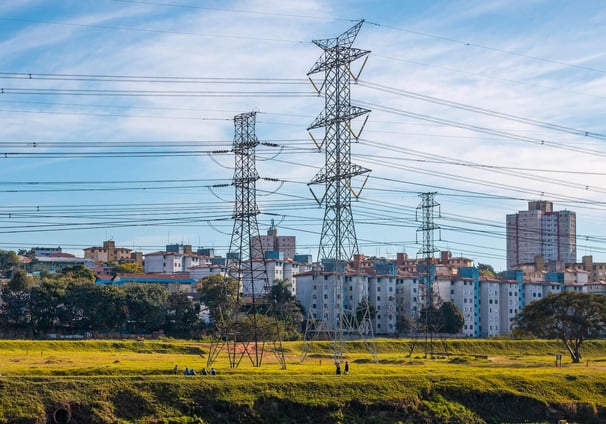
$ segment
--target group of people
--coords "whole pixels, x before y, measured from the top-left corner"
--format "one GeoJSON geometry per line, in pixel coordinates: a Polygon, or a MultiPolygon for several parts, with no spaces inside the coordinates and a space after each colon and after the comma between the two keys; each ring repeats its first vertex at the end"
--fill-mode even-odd
{"type": "MultiPolygon", "coordinates": [[[[336,375],[341,375],[342,373],[341,366],[341,362],[336,362],[336,375]]],[[[348,375],[349,373],[349,365],[348,361],[345,361],[343,372],[344,375],[348,375]]]]}
{"type": "MultiPolygon", "coordinates": [[[[216,371],[214,367],[209,370],[205,369],[207,368],[202,368],[200,372],[201,375],[216,375],[216,371]]],[[[183,372],[184,375],[195,375],[197,374],[194,368],[189,369],[187,366],[183,372]]],[[[179,370],[178,365],[175,365],[173,369],[173,374],[178,374],[179,370]]]]}

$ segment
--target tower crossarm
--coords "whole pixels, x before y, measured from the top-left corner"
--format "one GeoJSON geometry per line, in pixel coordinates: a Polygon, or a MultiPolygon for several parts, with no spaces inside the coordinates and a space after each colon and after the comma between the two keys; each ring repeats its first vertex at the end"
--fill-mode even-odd
{"type": "Polygon", "coordinates": [[[334,47],[338,45],[345,47],[350,48],[358,34],[365,20],[360,20],[359,22],[337,37],[335,38],[325,39],[313,40],[313,43],[323,49],[329,49],[334,47]]]}
{"type": "Polygon", "coordinates": [[[357,176],[365,174],[371,172],[371,170],[358,165],[349,163],[345,163],[340,167],[340,171],[338,175],[333,172],[327,172],[326,167],[316,174],[316,176],[307,185],[320,184],[336,181],[343,180],[347,180],[357,176]]]}
{"type": "Polygon", "coordinates": [[[347,65],[356,60],[369,54],[371,51],[339,46],[328,49],[325,49],[324,53],[317,61],[307,73],[308,76],[317,73],[333,68],[344,65],[347,65]]]}
{"type": "Polygon", "coordinates": [[[339,108],[336,108],[336,105],[331,105],[332,107],[321,112],[307,129],[309,130],[327,126],[342,122],[346,122],[368,113],[370,112],[370,110],[356,106],[346,105],[339,105],[339,108]]]}

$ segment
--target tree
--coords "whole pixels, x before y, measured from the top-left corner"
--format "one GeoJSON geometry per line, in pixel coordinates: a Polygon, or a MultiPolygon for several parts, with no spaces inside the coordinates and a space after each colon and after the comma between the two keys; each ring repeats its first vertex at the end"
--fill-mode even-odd
{"type": "Polygon", "coordinates": [[[551,338],[561,340],[570,354],[573,363],[579,363],[581,359],[580,348],[585,340],[598,337],[603,335],[603,327],[606,321],[606,296],[601,295],[589,294],[573,291],[567,291],[556,294],[551,294],[539,300],[526,305],[518,314],[514,320],[517,327],[541,338],[551,338]]]}
{"type": "Polygon", "coordinates": [[[231,277],[225,277],[219,274],[215,274],[203,278],[201,281],[201,286],[198,290],[200,296],[200,300],[208,309],[211,322],[217,323],[219,321],[232,320],[238,312],[239,302],[239,282],[231,277]]]}
{"type": "Polygon", "coordinates": [[[33,284],[33,279],[29,276],[27,274],[24,270],[19,270],[14,272],[11,278],[8,283],[8,289],[12,291],[29,291],[33,284]]]}
{"type": "Polygon", "coordinates": [[[444,302],[439,308],[442,319],[443,324],[440,330],[441,332],[448,333],[452,334],[459,333],[463,327],[464,323],[464,316],[458,309],[453,302],[444,302]]]}
{"type": "Polygon", "coordinates": [[[479,272],[481,276],[489,278],[494,278],[496,277],[496,273],[494,269],[491,265],[479,263],[477,267],[479,272]]]}
{"type": "Polygon", "coordinates": [[[94,329],[94,325],[97,308],[100,300],[96,292],[96,287],[94,283],[90,282],[65,281],[60,280],[67,285],[65,299],[65,314],[63,320],[63,326],[69,328],[73,331],[89,331],[94,329]]]}
{"type": "Polygon", "coordinates": [[[65,267],[60,273],[69,280],[80,282],[95,282],[96,277],[93,271],[83,265],[80,264],[69,267],[65,267]]]}
{"type": "Polygon", "coordinates": [[[440,331],[444,324],[443,317],[440,310],[436,307],[434,305],[430,305],[420,311],[418,320],[417,321],[417,328],[421,331],[429,333],[435,333],[440,331]]]}
{"type": "Polygon", "coordinates": [[[19,262],[19,259],[17,255],[14,251],[8,251],[0,250],[0,271],[5,274],[10,273],[14,268],[18,266],[19,262]]]}
{"type": "Polygon", "coordinates": [[[19,270],[14,272],[11,278],[2,293],[2,313],[6,327],[13,328],[15,336],[19,334],[30,333],[31,315],[31,308],[30,304],[31,296],[32,278],[28,276],[24,270],[19,270]]]}
{"type": "Polygon", "coordinates": [[[119,273],[136,274],[140,274],[144,272],[143,266],[135,262],[126,262],[117,265],[116,264],[114,268],[115,272],[119,273]]]}
{"type": "Polygon", "coordinates": [[[358,304],[356,308],[356,318],[359,324],[363,322],[363,321],[375,319],[377,315],[377,311],[376,307],[372,304],[367,301],[369,299],[363,298],[358,304]]]}
{"type": "Polygon", "coordinates": [[[281,337],[285,340],[297,340],[300,336],[299,328],[304,320],[304,308],[296,299],[292,294],[291,289],[292,286],[288,279],[277,279],[272,286],[270,296],[270,300],[273,307],[268,314],[274,317],[283,323],[284,331],[281,337]]]}
{"type": "Polygon", "coordinates": [[[31,289],[31,318],[33,333],[37,335],[42,335],[52,331],[57,331],[65,323],[65,307],[66,285],[56,282],[44,281],[31,289]]]}
{"type": "Polygon", "coordinates": [[[121,287],[109,285],[96,286],[93,290],[94,296],[97,300],[92,319],[92,328],[96,330],[119,330],[125,325],[127,317],[126,298],[126,291],[121,287]]]}
{"type": "Polygon", "coordinates": [[[199,310],[199,305],[194,305],[188,294],[179,292],[180,293],[171,293],[168,297],[166,308],[166,317],[164,329],[167,336],[186,338],[191,338],[193,332],[197,329],[200,323],[199,310]]]}
{"type": "Polygon", "coordinates": [[[399,334],[411,334],[416,328],[416,323],[414,319],[404,312],[400,312],[396,318],[396,329],[399,334]]]}
{"type": "Polygon", "coordinates": [[[126,308],[128,315],[128,322],[131,329],[135,331],[146,330],[153,331],[158,330],[163,327],[165,316],[164,309],[168,296],[168,291],[158,284],[134,284],[125,286],[124,290],[126,294],[126,308]]]}

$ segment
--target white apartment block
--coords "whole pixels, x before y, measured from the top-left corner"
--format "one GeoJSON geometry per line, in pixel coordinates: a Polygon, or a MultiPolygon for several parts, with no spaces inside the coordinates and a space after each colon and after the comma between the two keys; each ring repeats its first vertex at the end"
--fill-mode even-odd
{"type": "Polygon", "coordinates": [[[156,273],[171,274],[178,273],[183,271],[183,256],[180,254],[169,252],[155,252],[144,255],[144,273],[156,273]]]}
{"type": "Polygon", "coordinates": [[[369,304],[375,305],[376,311],[376,317],[373,323],[374,327],[374,334],[394,334],[396,331],[397,313],[396,302],[396,277],[392,275],[386,275],[384,276],[376,276],[368,277],[368,294],[369,304]]]}
{"type": "Polygon", "coordinates": [[[189,274],[191,279],[199,280],[208,276],[217,274],[221,275],[225,275],[227,271],[227,267],[223,265],[218,265],[207,263],[200,265],[196,266],[189,269],[189,274]]]}
{"type": "Polygon", "coordinates": [[[499,281],[489,280],[480,281],[480,337],[490,337],[498,335],[502,333],[500,327],[501,320],[500,315],[501,311],[500,304],[500,293],[501,285],[499,281]]]}
{"type": "Polygon", "coordinates": [[[207,263],[207,262],[206,258],[200,258],[199,256],[192,254],[184,254],[182,257],[182,267],[183,271],[188,271],[192,268],[198,266],[203,263],[207,263]]]}
{"type": "Polygon", "coordinates": [[[396,276],[396,312],[414,319],[418,317],[425,304],[425,287],[421,284],[419,278],[411,276],[404,278],[396,276]]]}
{"type": "Polygon", "coordinates": [[[336,274],[329,272],[320,272],[311,271],[297,275],[297,291],[296,298],[313,317],[317,320],[323,321],[328,329],[335,328],[339,315],[339,305],[343,305],[344,312],[350,312],[354,313],[358,304],[368,298],[368,276],[363,274],[347,274],[343,276],[342,287],[338,293],[336,289],[337,285],[336,274]]]}
{"type": "MultiPolygon", "coordinates": [[[[449,281],[450,285],[450,298],[442,299],[445,301],[452,301],[464,317],[464,323],[462,333],[468,337],[475,337],[479,332],[478,324],[479,318],[478,302],[476,302],[475,287],[475,281],[470,278],[455,277],[449,281]]],[[[445,282],[439,280],[439,285],[443,285],[445,282]]]]}
{"type": "Polygon", "coordinates": [[[521,308],[521,298],[520,293],[522,284],[517,282],[504,281],[500,283],[499,291],[500,313],[499,312],[500,319],[500,323],[499,325],[501,334],[507,334],[511,332],[513,319],[520,310],[521,308]]]}

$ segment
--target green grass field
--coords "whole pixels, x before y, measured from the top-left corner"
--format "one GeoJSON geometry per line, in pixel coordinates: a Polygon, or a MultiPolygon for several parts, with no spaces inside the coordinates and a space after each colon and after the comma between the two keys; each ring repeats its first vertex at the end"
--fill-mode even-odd
{"type": "Polygon", "coordinates": [[[271,352],[264,352],[262,366],[254,367],[245,355],[237,368],[231,368],[225,351],[215,360],[216,376],[172,374],[174,365],[200,370],[205,365],[210,343],[189,341],[0,341],[0,422],[21,423],[71,422],[76,423],[207,423],[222,422],[327,423],[373,422],[380,423],[485,423],[556,422],[560,419],[582,423],[606,423],[606,341],[588,342],[583,349],[584,363],[571,364],[561,345],[553,341],[485,340],[451,340],[435,346],[435,356],[425,355],[419,344],[410,356],[411,340],[377,340],[379,363],[374,362],[362,343],[349,343],[344,357],[350,362],[351,375],[336,375],[329,342],[316,342],[305,361],[301,362],[301,342],[285,343],[286,369],[282,369],[271,352]],[[555,355],[563,352],[563,367],[555,367],[555,355]]]}

